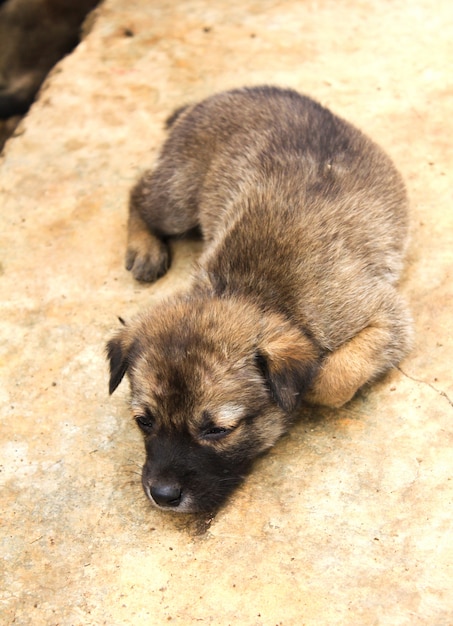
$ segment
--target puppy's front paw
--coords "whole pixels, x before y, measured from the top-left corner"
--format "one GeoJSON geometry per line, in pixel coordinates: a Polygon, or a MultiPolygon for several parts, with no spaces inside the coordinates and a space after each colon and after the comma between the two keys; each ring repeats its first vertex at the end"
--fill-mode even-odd
{"type": "Polygon", "coordinates": [[[169,254],[167,246],[161,241],[151,235],[145,234],[141,234],[141,236],[129,240],[126,255],[125,265],[127,270],[131,271],[136,280],[144,282],[153,282],[162,276],[167,272],[169,265],[169,254]]]}
{"type": "Polygon", "coordinates": [[[354,388],[333,389],[318,383],[315,387],[304,396],[304,400],[311,404],[325,406],[332,408],[340,408],[352,399],[358,389],[354,388]]]}

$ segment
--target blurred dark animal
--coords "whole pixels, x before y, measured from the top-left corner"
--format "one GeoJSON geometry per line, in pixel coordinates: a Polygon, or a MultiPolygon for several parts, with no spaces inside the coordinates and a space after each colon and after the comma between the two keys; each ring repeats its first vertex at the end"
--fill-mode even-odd
{"type": "MultiPolygon", "coordinates": [[[[98,4],[99,0],[4,0],[0,4],[0,121],[23,115],[27,112],[47,74],[57,61],[70,52],[79,43],[81,26],[88,12],[98,4]]],[[[18,119],[4,125],[3,134],[8,134],[17,123],[18,119]]],[[[0,148],[2,130],[0,125],[0,148]]]]}

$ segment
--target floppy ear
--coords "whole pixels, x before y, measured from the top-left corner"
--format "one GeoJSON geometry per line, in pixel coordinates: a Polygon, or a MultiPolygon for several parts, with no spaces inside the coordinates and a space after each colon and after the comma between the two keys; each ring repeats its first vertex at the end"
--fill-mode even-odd
{"type": "Polygon", "coordinates": [[[262,336],[256,355],[258,366],[266,380],[273,397],[277,403],[284,411],[289,413],[298,408],[305,392],[308,390],[319,367],[319,350],[311,339],[296,327],[292,326],[289,322],[271,320],[275,323],[268,324],[262,336]]]}
{"type": "Polygon", "coordinates": [[[126,373],[130,363],[130,351],[131,353],[129,342],[126,340],[125,331],[122,330],[113,338],[107,343],[107,355],[110,365],[110,370],[109,393],[112,394],[118,386],[126,373]]]}

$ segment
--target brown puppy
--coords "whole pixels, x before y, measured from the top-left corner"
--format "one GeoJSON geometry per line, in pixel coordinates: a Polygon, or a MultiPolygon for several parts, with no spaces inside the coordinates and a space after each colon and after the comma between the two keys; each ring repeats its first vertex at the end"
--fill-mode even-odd
{"type": "Polygon", "coordinates": [[[131,383],[133,412],[145,438],[147,458],[143,471],[143,486],[150,500],[160,508],[183,512],[214,510],[243,478],[255,457],[270,447],[290,425],[302,401],[338,407],[350,400],[358,389],[397,364],[409,349],[411,331],[408,312],[395,286],[401,270],[407,235],[407,202],[403,183],[388,157],[362,133],[315,102],[290,90],[261,87],[224,92],[193,106],[178,110],[169,120],[171,131],[153,171],[145,174],[131,192],[127,267],[138,280],[155,281],[170,266],[166,239],[200,229],[205,245],[188,292],[167,300],[126,325],[108,345],[111,370],[110,391],[114,391],[127,371],[131,383]]]}

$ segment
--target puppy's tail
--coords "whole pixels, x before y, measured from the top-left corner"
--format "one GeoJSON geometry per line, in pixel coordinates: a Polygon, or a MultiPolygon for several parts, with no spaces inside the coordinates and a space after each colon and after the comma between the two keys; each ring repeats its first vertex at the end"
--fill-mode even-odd
{"type": "Polygon", "coordinates": [[[183,105],[175,110],[166,120],[165,123],[165,127],[167,130],[171,128],[174,124],[176,121],[185,110],[189,108],[190,105],[183,105]]]}

